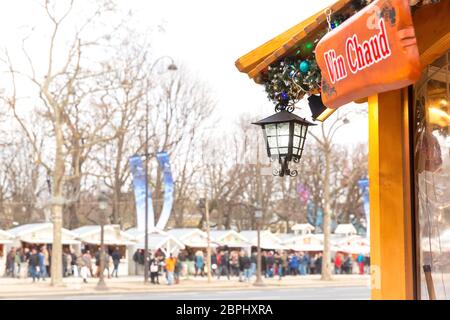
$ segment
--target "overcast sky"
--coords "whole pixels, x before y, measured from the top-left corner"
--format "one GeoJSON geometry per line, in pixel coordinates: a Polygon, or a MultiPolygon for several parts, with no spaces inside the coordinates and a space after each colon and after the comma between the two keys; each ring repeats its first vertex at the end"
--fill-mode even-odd
{"type": "MultiPolygon", "coordinates": [[[[162,1],[150,0],[117,0],[120,9],[126,14],[130,9],[134,11],[137,21],[136,32],[145,32],[150,27],[162,25],[165,32],[156,32],[152,36],[152,44],[155,55],[170,55],[179,63],[184,65],[213,91],[218,104],[217,114],[221,120],[220,130],[232,130],[233,123],[243,113],[259,114],[263,116],[273,114],[273,104],[267,100],[263,87],[255,83],[235,68],[234,63],[236,59],[330,4],[335,0],[312,1],[308,0],[240,0],[216,1],[206,0],[166,0],[162,1]]],[[[19,0],[15,1],[0,1],[0,40],[4,42],[13,39],[22,26],[36,20],[36,0],[19,0]]],[[[338,134],[337,138],[340,143],[354,143],[367,140],[367,121],[365,116],[355,116],[349,125],[338,134]]],[[[365,109],[367,105],[351,105],[344,108],[365,109]]],[[[305,116],[309,116],[309,110],[300,112],[305,116]]]]}

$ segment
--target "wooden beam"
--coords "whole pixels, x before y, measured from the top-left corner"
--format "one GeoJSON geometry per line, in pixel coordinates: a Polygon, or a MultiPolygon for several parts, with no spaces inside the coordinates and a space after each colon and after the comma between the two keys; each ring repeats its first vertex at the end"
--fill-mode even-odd
{"type": "Polygon", "coordinates": [[[424,6],[417,10],[413,15],[413,19],[421,63],[423,67],[427,66],[450,49],[450,1],[445,0],[436,4],[424,6]]]}
{"type": "MultiPolygon", "coordinates": [[[[272,55],[275,51],[280,50],[277,54],[279,55],[283,52],[287,52],[293,46],[292,43],[293,38],[296,38],[294,45],[306,35],[314,31],[320,23],[326,20],[325,14],[323,9],[300,23],[265,43],[259,47],[251,51],[238,59],[235,64],[239,71],[246,73],[248,73],[255,68],[261,63],[267,67],[272,61],[273,57],[263,63],[265,59],[272,55]],[[284,51],[280,49],[285,47],[284,51]]],[[[350,0],[339,0],[328,7],[334,12],[336,12],[352,1],[350,0]]],[[[254,70],[252,78],[256,77],[258,73],[254,70]]],[[[261,65],[257,68],[264,69],[261,65]]]]}

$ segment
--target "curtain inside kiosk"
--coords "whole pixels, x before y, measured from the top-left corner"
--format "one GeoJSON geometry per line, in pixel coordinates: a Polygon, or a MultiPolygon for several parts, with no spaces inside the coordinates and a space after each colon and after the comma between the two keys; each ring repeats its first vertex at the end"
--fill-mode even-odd
{"type": "Polygon", "coordinates": [[[421,79],[415,86],[415,135],[414,140],[416,188],[416,207],[418,219],[419,251],[421,299],[429,299],[429,294],[424,269],[431,268],[432,284],[436,293],[436,299],[450,299],[450,134],[450,107],[449,102],[450,94],[450,50],[447,53],[425,68],[421,79]]]}

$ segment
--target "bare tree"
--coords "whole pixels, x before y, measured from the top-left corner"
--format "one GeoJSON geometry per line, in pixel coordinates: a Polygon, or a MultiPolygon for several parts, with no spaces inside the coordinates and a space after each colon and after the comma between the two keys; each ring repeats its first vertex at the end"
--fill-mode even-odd
{"type": "Polygon", "coordinates": [[[52,218],[54,230],[52,252],[52,285],[56,286],[62,284],[62,270],[61,263],[62,251],[61,232],[63,221],[63,208],[67,203],[64,192],[66,182],[79,176],[79,163],[75,164],[75,173],[73,177],[66,175],[66,158],[73,152],[71,143],[70,134],[75,133],[68,128],[74,124],[70,120],[74,108],[88,102],[99,88],[94,86],[96,77],[104,71],[93,64],[92,60],[84,59],[87,52],[94,46],[98,45],[97,39],[85,35],[103,13],[111,9],[111,3],[107,1],[99,2],[93,13],[88,14],[83,23],[77,25],[68,43],[63,39],[68,39],[67,27],[71,22],[69,18],[75,7],[74,0],[64,2],[48,1],[43,1],[42,7],[51,29],[47,44],[48,54],[45,62],[34,59],[24,40],[23,53],[28,65],[28,70],[16,68],[7,50],[5,56],[11,79],[11,94],[7,101],[10,106],[17,121],[32,145],[37,155],[36,161],[52,176],[51,193],[52,218]],[[51,139],[54,144],[52,156],[44,156],[39,148],[37,139],[30,131],[25,119],[18,113],[18,76],[24,78],[34,85],[40,102],[43,117],[51,126],[51,139]],[[65,38],[60,37],[64,31],[65,38]]]}

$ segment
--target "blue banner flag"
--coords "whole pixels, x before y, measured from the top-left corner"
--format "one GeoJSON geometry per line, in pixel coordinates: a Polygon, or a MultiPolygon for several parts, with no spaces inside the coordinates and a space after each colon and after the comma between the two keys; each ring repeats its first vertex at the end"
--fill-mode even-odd
{"type": "MultiPolygon", "coordinates": [[[[145,188],[147,181],[145,174],[144,165],[142,161],[141,156],[136,155],[131,157],[129,161],[132,175],[133,179],[133,185],[135,197],[136,210],[137,222],[137,228],[141,231],[145,231],[145,204],[146,192],[145,188]]],[[[150,188],[148,188],[148,227],[150,231],[155,225],[154,220],[154,215],[152,201],[152,194],[150,188]]]]}
{"type": "Polygon", "coordinates": [[[366,224],[366,237],[370,239],[370,211],[369,190],[369,180],[367,179],[360,179],[358,182],[360,188],[363,194],[363,201],[365,214],[366,224]]]}
{"type": "Polygon", "coordinates": [[[162,230],[166,227],[168,221],[172,210],[173,202],[174,194],[173,196],[174,190],[174,185],[169,159],[167,152],[158,152],[157,157],[158,161],[163,170],[164,184],[164,201],[162,211],[156,227],[162,230]]]}

